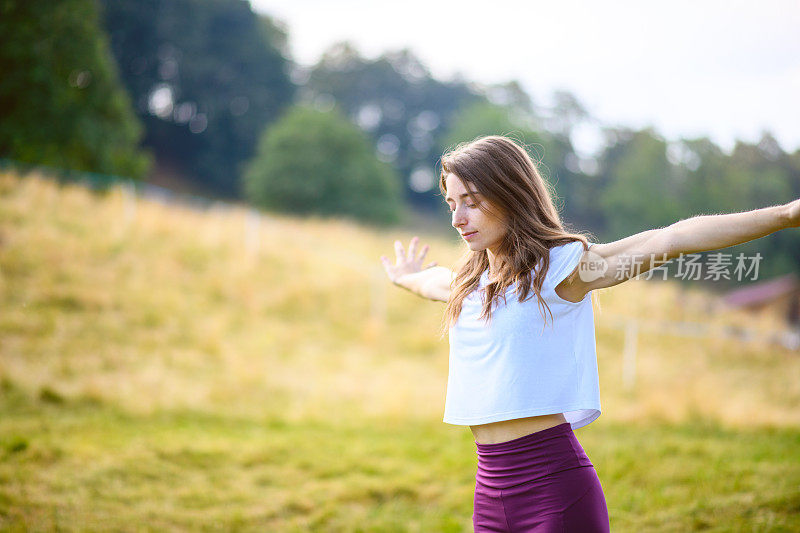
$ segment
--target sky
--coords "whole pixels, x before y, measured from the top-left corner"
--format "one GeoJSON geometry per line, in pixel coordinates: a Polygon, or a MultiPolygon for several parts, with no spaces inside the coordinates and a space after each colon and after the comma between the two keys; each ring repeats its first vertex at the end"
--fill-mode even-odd
{"type": "MultiPolygon", "coordinates": [[[[571,91],[603,126],[652,127],[669,140],[707,136],[728,152],[737,139],[756,143],[764,130],[771,132],[786,152],[800,148],[800,0],[768,0],[744,2],[736,0],[605,1],[462,1],[270,0],[250,0],[254,10],[267,14],[287,24],[292,59],[305,66],[313,65],[330,45],[348,39],[366,58],[376,58],[384,52],[408,47],[430,70],[433,76],[444,81],[458,74],[483,85],[518,80],[537,105],[548,105],[553,91],[563,89],[571,91]]],[[[574,140],[579,151],[591,151],[600,136],[587,127],[574,140]]]]}

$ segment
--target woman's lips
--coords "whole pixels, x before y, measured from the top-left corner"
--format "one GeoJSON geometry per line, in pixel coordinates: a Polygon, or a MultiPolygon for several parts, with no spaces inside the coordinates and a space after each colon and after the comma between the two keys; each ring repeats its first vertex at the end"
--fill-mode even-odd
{"type": "Polygon", "coordinates": [[[477,232],[472,232],[464,234],[462,236],[465,240],[469,240],[473,238],[477,235],[477,232]]]}

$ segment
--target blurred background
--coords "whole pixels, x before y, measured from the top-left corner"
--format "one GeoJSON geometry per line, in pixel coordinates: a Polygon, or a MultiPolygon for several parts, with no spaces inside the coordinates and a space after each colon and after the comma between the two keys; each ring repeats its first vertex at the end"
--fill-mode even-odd
{"type": "MultiPolygon", "coordinates": [[[[438,333],[444,305],[422,300],[389,284],[377,259],[416,234],[432,247],[427,259],[450,267],[464,251],[438,188],[437,160],[447,148],[485,134],[510,134],[524,143],[551,184],[566,227],[607,242],[696,215],[744,211],[800,198],[800,45],[797,2],[545,3],[406,2],[402,3],[233,0],[12,0],[0,3],[0,493],[0,530],[85,530],[470,531],[476,458],[470,430],[442,424],[448,345],[438,333]]],[[[788,531],[800,528],[800,231],[785,231],[724,250],[728,258],[701,253],[702,274],[686,277],[672,262],[663,272],[599,293],[595,309],[604,416],[577,434],[601,476],[614,531],[788,531]]]]}

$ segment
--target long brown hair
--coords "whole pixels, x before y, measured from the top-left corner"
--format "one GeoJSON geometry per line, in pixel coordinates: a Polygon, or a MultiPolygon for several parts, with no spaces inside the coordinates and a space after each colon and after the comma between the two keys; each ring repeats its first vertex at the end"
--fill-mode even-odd
{"type": "MultiPolygon", "coordinates": [[[[441,156],[439,189],[446,196],[446,177],[452,173],[470,190],[469,184],[487,200],[488,206],[477,200],[470,191],[470,197],[488,216],[503,216],[507,230],[498,250],[499,265],[494,280],[486,284],[481,317],[490,322],[494,304],[502,297],[504,301],[507,288],[517,283],[518,301],[526,301],[532,289],[546,323],[543,305],[552,316],[552,312],[541,296],[542,286],[549,267],[549,248],[580,240],[587,251],[590,234],[567,232],[554,203],[555,189],[541,175],[525,148],[510,138],[502,136],[485,136],[468,143],[463,143],[441,156]],[[532,272],[540,260],[542,264],[532,279],[532,272]]],[[[458,319],[464,298],[477,288],[482,274],[489,266],[487,250],[475,252],[467,248],[466,253],[458,260],[442,325],[442,336],[458,319]]]]}

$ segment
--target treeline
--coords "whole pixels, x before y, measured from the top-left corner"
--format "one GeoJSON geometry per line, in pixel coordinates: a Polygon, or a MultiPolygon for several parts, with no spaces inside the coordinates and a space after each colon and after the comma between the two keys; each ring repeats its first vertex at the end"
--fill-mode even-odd
{"type": "MultiPolygon", "coordinates": [[[[577,128],[598,123],[571,93],[557,92],[547,107],[534,102],[515,81],[487,87],[462,79],[440,81],[408,50],[389,52],[375,59],[364,58],[349,43],[336,43],[309,69],[295,64],[287,53],[288,29],[269,16],[256,14],[245,0],[64,0],[56,2],[12,0],[0,4],[0,61],[5,75],[0,79],[0,157],[8,160],[141,178],[156,170],[178,175],[213,195],[246,200],[266,208],[292,212],[350,216],[373,223],[397,222],[406,206],[432,211],[448,222],[435,175],[437,159],[447,147],[483,134],[507,133],[525,142],[558,192],[564,218],[576,228],[590,229],[600,240],[610,240],[700,214],[741,211],[785,202],[800,195],[800,149],[788,154],[767,131],[756,144],[740,142],[727,154],[707,138],[667,141],[655,131],[602,127],[605,144],[593,157],[580,156],[573,144],[577,128]]],[[[776,275],[800,267],[800,248],[794,234],[782,232],[736,251],[763,253],[762,275],[776,275]]]]}

